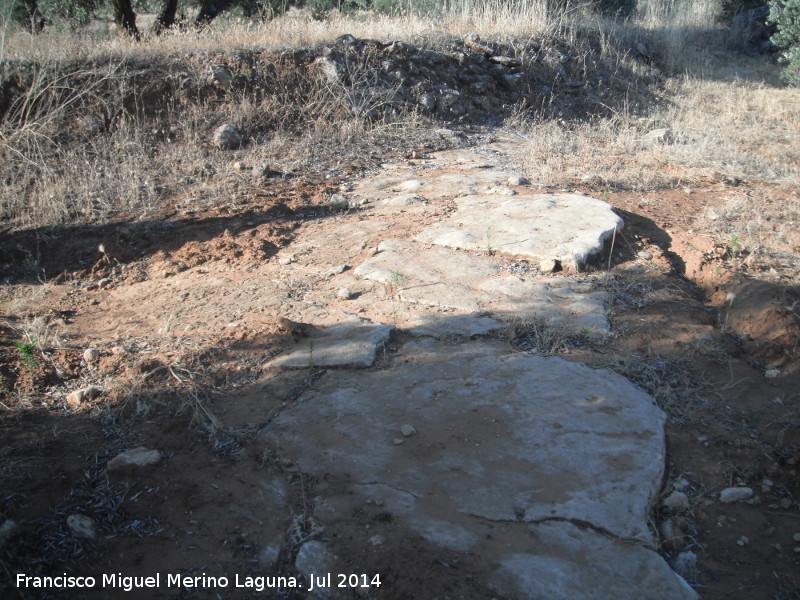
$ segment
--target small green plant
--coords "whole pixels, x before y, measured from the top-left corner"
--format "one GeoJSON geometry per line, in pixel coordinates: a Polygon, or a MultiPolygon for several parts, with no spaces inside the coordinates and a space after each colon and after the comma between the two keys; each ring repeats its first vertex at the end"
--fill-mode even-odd
{"type": "Polygon", "coordinates": [[[737,258],[741,254],[742,250],[742,246],[738,235],[733,235],[731,241],[729,248],[729,256],[732,258],[737,258]]]}
{"type": "Polygon", "coordinates": [[[400,275],[398,270],[393,268],[392,273],[392,281],[396,292],[399,292],[399,287],[400,275]]]}
{"type": "Polygon", "coordinates": [[[36,365],[38,361],[36,354],[36,340],[34,339],[27,343],[21,340],[18,340],[14,342],[18,349],[20,355],[20,359],[23,364],[29,367],[32,367],[36,365]]]}
{"type": "Polygon", "coordinates": [[[308,342],[309,352],[309,368],[313,369],[315,366],[313,355],[314,350],[315,346],[315,340],[311,339],[310,338],[308,342]]]}

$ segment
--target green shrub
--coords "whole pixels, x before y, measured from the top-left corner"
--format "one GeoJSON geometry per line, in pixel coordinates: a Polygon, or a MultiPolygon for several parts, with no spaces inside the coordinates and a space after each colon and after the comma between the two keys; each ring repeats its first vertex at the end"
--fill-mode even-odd
{"type": "Polygon", "coordinates": [[[800,0],[771,0],[769,22],[776,24],[777,30],[771,39],[772,43],[783,50],[779,59],[787,65],[783,71],[783,77],[792,84],[800,84],[800,0]]]}

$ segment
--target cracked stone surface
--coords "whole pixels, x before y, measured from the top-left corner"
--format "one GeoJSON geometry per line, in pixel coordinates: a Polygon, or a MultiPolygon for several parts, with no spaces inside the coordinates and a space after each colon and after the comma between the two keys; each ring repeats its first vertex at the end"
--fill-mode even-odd
{"type": "MultiPolygon", "coordinates": [[[[348,495],[328,496],[315,514],[324,521],[353,508],[354,501],[377,500],[431,543],[471,553],[489,552],[486,559],[515,574],[498,578],[500,590],[521,598],[543,597],[529,591],[527,576],[514,565],[528,565],[538,570],[537,581],[565,585],[569,566],[577,561],[596,566],[581,574],[582,583],[600,579],[577,595],[570,595],[579,584],[572,582],[563,594],[546,595],[555,598],[589,597],[592,589],[622,590],[616,597],[636,597],[642,581],[629,579],[629,573],[639,573],[663,593],[654,598],[691,598],[681,581],[649,546],[655,542],[648,526],[648,513],[660,487],[664,464],[664,414],[645,393],[619,376],[558,359],[518,354],[399,364],[391,369],[361,373],[357,379],[345,372],[331,372],[276,418],[270,428],[270,441],[305,472],[319,476],[334,473],[354,482],[348,495]],[[545,540],[535,553],[492,549],[483,543],[493,521],[527,529],[532,538],[545,540]],[[402,425],[411,424],[417,432],[396,443],[402,425]],[[613,546],[613,568],[603,567],[613,546]]],[[[480,352],[492,353],[496,350],[485,346],[480,352]]],[[[503,536],[494,531],[499,545],[503,536]]]]}
{"type": "Polygon", "coordinates": [[[411,241],[386,240],[378,246],[378,253],[357,267],[353,273],[370,280],[394,286],[395,274],[399,285],[396,294],[403,302],[441,309],[449,309],[471,313],[471,318],[442,319],[437,315],[418,316],[412,320],[413,330],[424,332],[460,333],[467,336],[483,334],[503,326],[501,322],[487,317],[508,318],[541,318],[552,327],[562,327],[573,332],[585,329],[597,334],[610,331],[605,311],[608,294],[593,288],[591,281],[554,277],[518,276],[502,272],[500,262],[487,256],[479,256],[435,246],[431,247],[411,241]],[[433,323],[440,322],[439,330],[433,323]]]}
{"type": "Polygon", "coordinates": [[[557,260],[566,270],[578,271],[591,256],[601,251],[606,241],[622,228],[622,221],[606,202],[577,194],[526,194],[508,198],[493,196],[471,195],[455,199],[459,208],[452,216],[426,229],[416,236],[417,240],[443,246],[474,251],[489,250],[521,257],[537,262],[547,259],[557,260]]]}

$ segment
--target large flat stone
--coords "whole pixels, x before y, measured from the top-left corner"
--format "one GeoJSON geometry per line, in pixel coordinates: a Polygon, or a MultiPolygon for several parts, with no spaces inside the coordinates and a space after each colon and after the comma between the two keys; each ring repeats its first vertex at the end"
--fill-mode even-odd
{"type": "Polygon", "coordinates": [[[456,199],[458,210],[450,217],[424,230],[415,237],[420,241],[458,249],[484,251],[488,249],[538,262],[545,259],[557,259],[566,270],[578,270],[593,255],[601,251],[607,239],[623,226],[622,219],[614,213],[611,206],[600,200],[576,194],[527,194],[511,197],[477,195],[467,196],[456,199]]]}
{"type": "Polygon", "coordinates": [[[370,280],[381,282],[392,288],[392,293],[404,302],[436,308],[472,313],[471,318],[447,316],[437,313],[417,318],[411,327],[419,333],[472,336],[486,333],[501,326],[500,322],[474,313],[489,313],[504,320],[520,317],[541,319],[550,326],[573,332],[584,330],[601,334],[609,331],[610,326],[605,315],[606,293],[592,288],[591,282],[557,277],[541,278],[502,274],[502,262],[496,258],[471,254],[437,246],[428,246],[410,241],[386,240],[378,246],[379,252],[355,269],[355,274],[370,280]]]}
{"type": "Polygon", "coordinates": [[[499,568],[489,583],[501,593],[513,598],[531,600],[549,599],[594,600],[601,598],[612,598],[616,600],[694,600],[698,596],[683,579],[673,572],[664,560],[656,553],[644,547],[615,539],[591,530],[566,522],[544,522],[529,526],[533,551],[513,554],[501,558],[499,568]]]}
{"type": "Polygon", "coordinates": [[[647,523],[651,503],[660,486],[664,456],[663,414],[646,394],[619,376],[555,358],[514,355],[505,357],[483,357],[470,360],[401,365],[388,371],[362,373],[358,378],[335,372],[274,420],[272,431],[282,447],[282,454],[296,459],[304,470],[317,475],[326,472],[345,473],[361,482],[381,482],[419,497],[436,493],[448,497],[454,511],[493,520],[530,521],[565,519],[584,522],[622,538],[653,542],[647,523]],[[391,442],[405,422],[415,426],[418,433],[398,447],[391,442]]]}
{"type": "MultiPolygon", "coordinates": [[[[647,394],[619,376],[558,359],[516,354],[500,356],[501,348],[480,347],[475,357],[443,361],[451,346],[421,347],[417,341],[405,356],[431,355],[431,360],[415,360],[389,369],[359,373],[357,378],[344,371],[331,372],[271,422],[268,436],[278,453],[309,474],[350,482],[345,488],[318,501],[315,518],[333,520],[368,503],[377,505],[432,544],[471,555],[497,569],[488,583],[505,596],[516,599],[640,598],[644,589],[652,599],[693,599],[697,596],[650,547],[655,543],[648,526],[649,512],[660,486],[664,460],[664,414],[647,394]],[[417,432],[403,437],[401,426],[412,425],[417,432]]],[[[469,357],[473,352],[459,353],[456,346],[451,355],[469,357]]]]}

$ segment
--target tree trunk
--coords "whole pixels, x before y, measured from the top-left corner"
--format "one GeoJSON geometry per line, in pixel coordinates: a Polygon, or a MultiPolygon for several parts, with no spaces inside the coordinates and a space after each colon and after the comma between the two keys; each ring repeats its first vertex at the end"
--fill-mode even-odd
{"type": "Polygon", "coordinates": [[[201,27],[209,24],[229,6],[231,0],[204,0],[200,11],[195,20],[195,26],[201,27]]]}
{"type": "Polygon", "coordinates": [[[162,4],[161,10],[156,21],[153,26],[153,32],[157,35],[170,28],[174,25],[178,6],[178,0],[164,0],[162,4]]]}
{"type": "Polygon", "coordinates": [[[136,25],[136,15],[131,6],[131,0],[112,0],[116,24],[124,31],[138,40],[140,39],[140,33],[136,25]]]}

